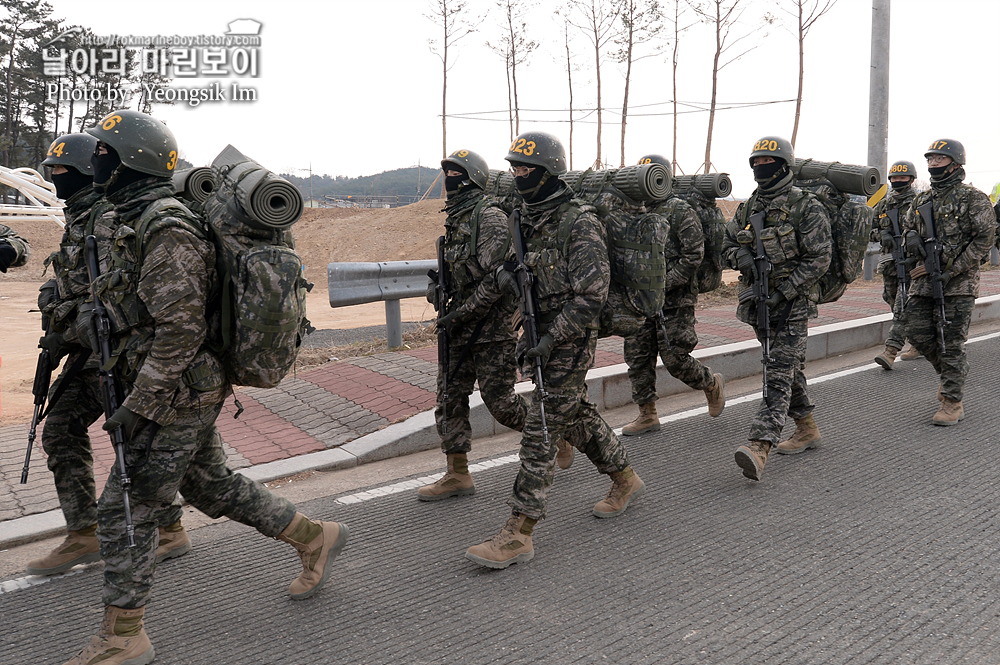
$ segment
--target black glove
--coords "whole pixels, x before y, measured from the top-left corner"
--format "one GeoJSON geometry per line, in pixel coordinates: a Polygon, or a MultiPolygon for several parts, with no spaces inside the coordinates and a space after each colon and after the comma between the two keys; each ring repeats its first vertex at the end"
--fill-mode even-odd
{"type": "Polygon", "coordinates": [[[44,312],[48,306],[59,298],[57,284],[55,279],[50,279],[39,288],[39,294],[37,302],[40,311],[44,312]]]}
{"type": "Polygon", "coordinates": [[[56,363],[70,351],[70,345],[66,343],[65,339],[63,334],[58,332],[50,332],[39,339],[39,347],[47,350],[53,362],[56,363]]]}
{"type": "Polygon", "coordinates": [[[942,288],[946,287],[953,275],[948,270],[942,271],[941,276],[941,280],[942,288]]]}
{"type": "Polygon", "coordinates": [[[10,243],[10,242],[4,239],[0,239],[0,272],[6,273],[8,268],[17,260],[17,251],[10,243]]]}
{"type": "Polygon", "coordinates": [[[508,294],[518,297],[520,296],[517,280],[514,274],[502,266],[496,270],[495,276],[497,286],[501,293],[508,294]]]}
{"type": "Polygon", "coordinates": [[[870,231],[869,242],[879,242],[880,236],[878,228],[874,227],[870,231]]]}
{"type": "Polygon", "coordinates": [[[92,302],[87,302],[79,304],[75,326],[80,345],[90,349],[96,354],[100,353],[93,324],[93,310],[94,306],[92,302]]]}
{"type": "Polygon", "coordinates": [[[747,247],[740,247],[736,254],[736,258],[737,270],[746,275],[751,274],[754,266],[754,256],[752,251],[747,247]]]}
{"type": "Polygon", "coordinates": [[[768,298],[766,302],[769,312],[775,312],[787,300],[784,294],[780,290],[776,289],[768,298]]]}
{"type": "Polygon", "coordinates": [[[539,341],[538,345],[531,349],[527,350],[526,355],[526,359],[533,360],[540,357],[543,364],[546,363],[551,353],[552,346],[554,345],[554,339],[551,334],[546,333],[539,341]]]}
{"type": "Polygon", "coordinates": [[[437,321],[437,325],[439,329],[445,329],[450,333],[456,326],[464,321],[464,317],[460,317],[459,310],[457,309],[441,317],[437,321]]]}
{"type": "Polygon", "coordinates": [[[914,231],[907,231],[905,237],[905,250],[908,255],[916,257],[926,258],[926,251],[923,243],[918,234],[914,231]]]}
{"type": "Polygon", "coordinates": [[[426,297],[427,301],[433,305],[435,310],[440,309],[437,296],[438,291],[437,284],[433,283],[429,283],[426,292],[426,297]]]}
{"type": "Polygon", "coordinates": [[[881,244],[885,247],[894,247],[894,237],[889,229],[882,229],[880,233],[880,238],[881,244]]]}
{"type": "Polygon", "coordinates": [[[131,440],[138,431],[149,421],[145,418],[135,413],[122,405],[115,412],[110,419],[105,422],[102,428],[106,431],[111,431],[118,427],[122,427],[125,435],[127,439],[131,440]]]}

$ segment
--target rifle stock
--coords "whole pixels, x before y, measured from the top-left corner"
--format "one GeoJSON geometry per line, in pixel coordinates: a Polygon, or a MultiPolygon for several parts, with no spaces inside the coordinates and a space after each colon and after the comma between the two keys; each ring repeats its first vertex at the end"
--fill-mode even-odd
{"type": "Polygon", "coordinates": [[[918,213],[924,221],[926,234],[923,240],[926,253],[925,268],[931,280],[932,294],[936,310],[936,324],[940,349],[943,355],[946,349],[944,327],[949,323],[946,318],[944,288],[942,277],[941,258],[943,247],[934,227],[932,201],[928,202],[918,208],[918,213]]]}
{"type": "MultiPolygon", "coordinates": [[[[515,275],[520,293],[520,307],[525,340],[528,349],[536,348],[540,338],[536,313],[533,275],[524,262],[524,243],[520,228],[520,210],[515,209],[508,218],[508,228],[515,251],[516,261],[515,275]]],[[[544,385],[542,357],[536,357],[534,364],[534,377],[538,398],[543,439],[543,443],[548,447],[549,439],[545,409],[545,401],[547,394],[544,385]]]]}
{"type": "MultiPolygon", "coordinates": [[[[85,241],[85,259],[91,286],[91,293],[94,303],[93,322],[101,363],[99,374],[103,405],[106,419],[110,419],[121,405],[124,397],[122,388],[113,368],[107,368],[111,358],[110,343],[111,328],[109,316],[96,291],[95,281],[100,275],[96,237],[89,235],[85,241]]],[[[124,429],[120,426],[109,432],[115,453],[123,499],[126,527],[126,533],[129,547],[135,547],[134,530],[130,504],[130,483],[125,458],[125,448],[126,442],[124,429]]]]}
{"type": "MultiPolygon", "coordinates": [[[[450,340],[447,328],[439,325],[437,329],[438,353],[439,370],[441,377],[441,389],[439,400],[442,410],[442,434],[447,435],[447,429],[448,377],[450,365],[450,340]]],[[[445,240],[445,236],[440,236],[436,243],[436,250],[438,267],[436,285],[437,296],[436,300],[438,317],[439,319],[447,314],[449,297],[447,285],[446,265],[443,246],[445,240]]]]}
{"type": "Polygon", "coordinates": [[[762,396],[766,403],[768,398],[768,370],[770,362],[770,314],[767,302],[769,295],[769,278],[772,266],[765,252],[761,237],[765,212],[759,212],[749,216],[749,220],[754,231],[755,243],[753,297],[757,302],[757,316],[758,326],[762,339],[762,355],[763,379],[762,396]]]}

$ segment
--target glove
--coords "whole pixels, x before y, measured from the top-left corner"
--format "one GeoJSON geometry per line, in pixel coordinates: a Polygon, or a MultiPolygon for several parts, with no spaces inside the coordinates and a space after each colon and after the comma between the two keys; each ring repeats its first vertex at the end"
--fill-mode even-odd
{"type": "Polygon", "coordinates": [[[435,310],[441,309],[437,297],[438,291],[436,283],[429,283],[426,292],[426,297],[427,301],[433,305],[435,310]]]}
{"type": "Polygon", "coordinates": [[[946,287],[952,277],[951,273],[948,271],[942,271],[941,276],[941,280],[942,288],[946,287]]]}
{"type": "Polygon", "coordinates": [[[57,284],[55,279],[50,279],[39,288],[39,294],[37,302],[40,311],[44,312],[49,305],[59,299],[57,284]]]}
{"type": "Polygon", "coordinates": [[[445,329],[450,333],[455,327],[464,321],[464,317],[460,317],[459,310],[456,309],[451,312],[439,318],[437,322],[438,329],[445,329]]]}
{"type": "Polygon", "coordinates": [[[75,327],[77,336],[81,345],[92,350],[95,354],[99,354],[98,344],[93,325],[93,310],[94,306],[92,302],[79,304],[75,327]]]}
{"type": "Polygon", "coordinates": [[[887,229],[882,229],[880,235],[881,244],[885,247],[894,247],[894,238],[891,232],[887,229]]]}
{"type": "Polygon", "coordinates": [[[742,273],[746,275],[751,273],[754,265],[754,256],[752,251],[746,247],[741,247],[736,254],[736,259],[737,269],[742,273]]]}
{"type": "Polygon", "coordinates": [[[905,237],[905,245],[906,253],[912,256],[918,256],[926,259],[926,252],[923,243],[918,234],[914,231],[907,231],[905,237]]]}
{"type": "Polygon", "coordinates": [[[780,290],[776,289],[768,298],[766,302],[768,308],[770,312],[774,312],[787,300],[784,294],[780,290]]]}
{"type": "Polygon", "coordinates": [[[106,431],[111,431],[122,426],[125,435],[128,440],[133,439],[135,435],[149,420],[135,413],[122,405],[115,412],[110,419],[105,422],[102,428],[106,431]]]}
{"type": "Polygon", "coordinates": [[[533,360],[536,358],[541,358],[543,364],[546,363],[551,353],[551,349],[554,344],[554,339],[551,334],[546,333],[541,339],[536,347],[529,349],[526,353],[526,359],[533,360]]]}
{"type": "Polygon", "coordinates": [[[58,363],[59,359],[68,354],[70,347],[66,342],[63,334],[58,332],[50,332],[39,339],[39,347],[47,350],[53,363],[58,363]]]}
{"type": "Polygon", "coordinates": [[[0,239],[0,272],[6,273],[8,268],[17,260],[17,250],[6,240],[0,239]]]}
{"type": "Polygon", "coordinates": [[[519,298],[520,296],[517,280],[513,273],[508,271],[503,265],[496,270],[495,277],[500,293],[509,294],[519,298]]]}

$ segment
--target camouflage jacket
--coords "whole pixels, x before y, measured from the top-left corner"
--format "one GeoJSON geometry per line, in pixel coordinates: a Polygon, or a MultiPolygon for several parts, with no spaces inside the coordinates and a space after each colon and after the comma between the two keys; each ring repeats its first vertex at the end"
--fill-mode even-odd
{"type": "Polygon", "coordinates": [[[112,317],[115,332],[113,347],[116,371],[126,384],[128,395],[123,404],[128,409],[161,425],[168,425],[175,420],[177,410],[202,407],[223,401],[231,391],[220,361],[205,345],[206,340],[219,339],[219,312],[205,312],[213,294],[217,293],[216,252],[212,242],[192,231],[190,224],[168,214],[159,215],[149,222],[141,239],[133,227],[150,204],[174,194],[170,183],[158,178],[139,181],[110,196],[119,223],[112,240],[109,271],[99,278],[96,288],[112,317]]]}
{"type": "MultiPolygon", "coordinates": [[[[727,226],[723,246],[723,260],[730,268],[737,269],[736,255],[742,245],[754,250],[757,240],[749,221],[749,215],[765,211],[763,239],[765,252],[774,266],[769,281],[771,293],[777,288],[792,303],[788,319],[793,320],[817,316],[816,299],[818,282],[831,263],[832,243],[830,219],[825,207],[813,194],[793,186],[793,175],[789,174],[776,185],[766,190],[757,189],[747,202],[741,203],[727,226]],[[744,210],[748,204],[752,206],[747,212],[747,221],[743,222],[744,210]]],[[[756,324],[756,301],[751,299],[738,305],[737,316],[744,323],[756,324]]],[[[751,288],[753,276],[740,274],[738,292],[751,288]]]]}
{"type": "Polygon", "coordinates": [[[698,288],[697,272],[704,256],[704,234],[701,222],[694,208],[682,199],[675,196],[670,197],[649,210],[664,216],[668,219],[670,229],[667,243],[665,247],[666,269],[666,292],[664,310],[685,306],[693,306],[697,304],[698,288]]]}
{"type": "Polygon", "coordinates": [[[92,188],[87,187],[70,196],[65,202],[64,215],[66,223],[59,250],[49,255],[45,261],[45,267],[52,266],[58,290],[59,298],[46,307],[43,313],[51,318],[53,331],[63,332],[66,342],[79,343],[75,323],[77,311],[80,304],[91,299],[89,275],[84,257],[85,238],[94,234],[98,241],[99,262],[106,267],[110,241],[116,221],[112,204],[92,188]]]}
{"type": "MultiPolygon", "coordinates": [[[[978,296],[980,279],[979,268],[981,260],[987,255],[994,242],[996,221],[988,196],[972,186],[962,184],[966,173],[960,168],[952,173],[944,181],[932,184],[932,188],[917,195],[906,216],[904,224],[907,230],[914,230],[923,238],[926,232],[924,221],[917,212],[918,208],[928,202],[932,202],[933,225],[938,238],[943,246],[941,261],[942,270],[949,272],[951,277],[944,290],[944,296],[978,296]]],[[[909,292],[911,296],[932,297],[932,286],[930,276],[924,275],[913,280],[909,292]]]]}
{"type": "Polygon", "coordinates": [[[877,204],[873,211],[873,228],[876,232],[873,236],[877,235],[879,239],[874,241],[882,243],[881,254],[891,254],[893,250],[892,246],[882,242],[880,231],[884,229],[892,230],[892,223],[887,214],[890,210],[898,210],[898,219],[901,231],[910,205],[916,197],[916,193],[911,185],[900,195],[894,190],[877,204]]]}
{"type": "Polygon", "coordinates": [[[461,193],[456,199],[468,198],[454,206],[450,204],[444,209],[448,213],[443,253],[455,304],[461,324],[455,328],[455,339],[461,341],[470,338],[479,320],[486,319],[476,343],[515,339],[516,335],[511,322],[516,306],[512,298],[500,296],[495,286],[495,272],[502,263],[510,245],[507,227],[507,216],[493,197],[485,197],[479,189],[464,198],[461,193]]]}
{"type": "Polygon", "coordinates": [[[0,240],[6,240],[13,247],[17,254],[15,261],[10,266],[11,268],[25,265],[30,256],[30,246],[28,242],[16,235],[14,231],[5,225],[0,224],[0,240]]]}

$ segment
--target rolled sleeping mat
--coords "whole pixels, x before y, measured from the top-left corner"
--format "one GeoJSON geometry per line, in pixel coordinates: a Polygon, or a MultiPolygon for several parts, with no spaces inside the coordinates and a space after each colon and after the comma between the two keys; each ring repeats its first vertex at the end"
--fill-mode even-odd
{"type": "Polygon", "coordinates": [[[708,199],[723,198],[728,197],[732,191],[732,183],[728,173],[711,173],[702,175],[678,176],[674,179],[678,190],[696,190],[708,199]]]}
{"type": "Polygon", "coordinates": [[[635,202],[651,202],[665,199],[671,193],[671,178],[669,169],[661,164],[651,163],[598,171],[571,171],[559,177],[578,194],[593,194],[616,191],[635,202]]]}
{"type": "Polygon", "coordinates": [[[514,186],[514,177],[509,171],[505,171],[490,169],[486,190],[487,194],[503,197],[510,193],[515,191],[514,186]]]}
{"type": "Polygon", "coordinates": [[[176,172],[172,177],[173,184],[175,193],[182,197],[198,203],[203,203],[214,192],[216,185],[211,167],[197,167],[176,172]]]}
{"type": "Polygon", "coordinates": [[[236,201],[249,220],[258,224],[263,228],[280,230],[288,228],[300,218],[304,209],[304,201],[300,191],[293,184],[271,172],[229,144],[216,158],[212,164],[212,169],[218,183],[222,184],[223,178],[234,191],[236,201]]]}
{"type": "Polygon", "coordinates": [[[881,185],[881,179],[878,169],[872,166],[849,165],[836,162],[829,163],[816,161],[811,159],[802,159],[794,158],[793,163],[793,171],[797,180],[808,180],[818,178],[824,178],[828,180],[841,192],[869,197],[877,191],[881,185]]]}

